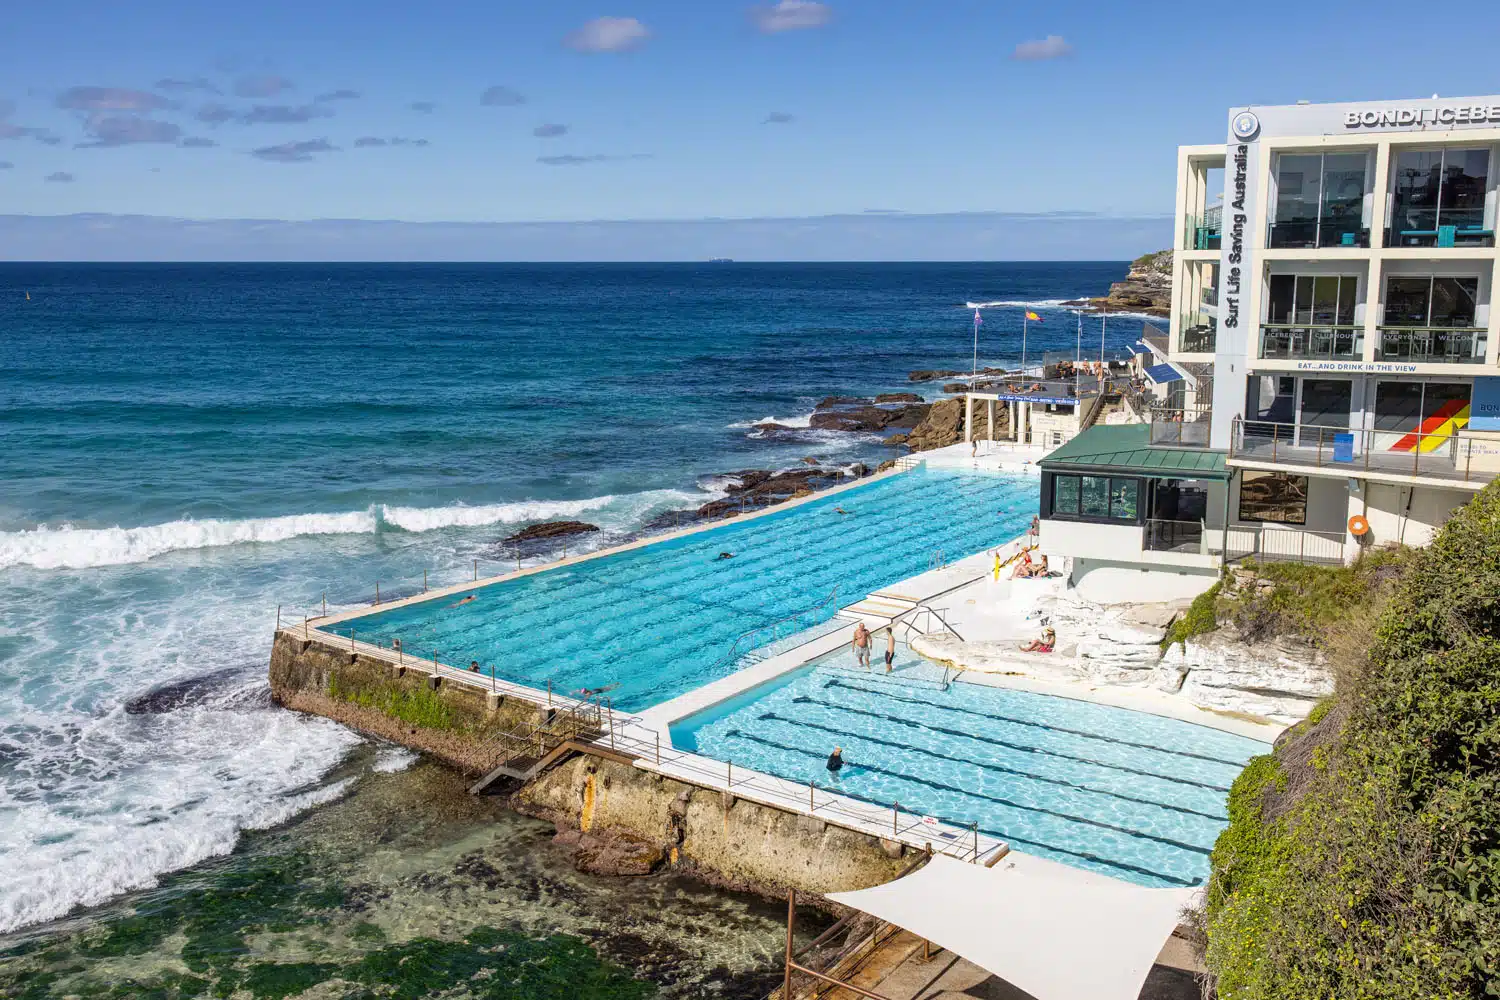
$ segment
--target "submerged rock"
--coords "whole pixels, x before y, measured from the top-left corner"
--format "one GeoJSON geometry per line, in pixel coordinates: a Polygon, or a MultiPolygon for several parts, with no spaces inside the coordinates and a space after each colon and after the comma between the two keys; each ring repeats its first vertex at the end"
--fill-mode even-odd
{"type": "Polygon", "coordinates": [[[545,522],[531,525],[503,539],[506,543],[526,543],[601,531],[598,526],[584,522],[569,520],[565,521],[545,522]]]}
{"type": "Polygon", "coordinates": [[[923,382],[952,377],[963,373],[957,370],[939,369],[917,370],[909,372],[908,380],[914,382],[923,382]]]}
{"type": "Polygon", "coordinates": [[[930,409],[930,404],[918,402],[883,406],[870,405],[823,410],[814,413],[810,421],[812,429],[857,432],[877,432],[893,427],[914,427],[924,419],[930,409]]]}

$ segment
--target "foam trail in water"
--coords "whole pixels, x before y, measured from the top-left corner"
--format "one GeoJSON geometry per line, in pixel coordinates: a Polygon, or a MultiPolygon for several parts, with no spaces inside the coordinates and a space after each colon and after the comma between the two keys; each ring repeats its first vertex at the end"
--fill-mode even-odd
{"type": "Polygon", "coordinates": [[[965,309],[1004,308],[1019,308],[1042,309],[1048,310],[1065,308],[1065,303],[1076,300],[1054,299],[1043,300],[1004,300],[982,301],[978,302],[970,301],[965,304],[965,309]]]}
{"type": "Polygon", "coordinates": [[[384,527],[411,532],[525,522],[575,516],[594,511],[617,513],[614,524],[601,526],[627,528],[632,520],[653,507],[682,500],[701,502],[708,498],[678,490],[658,490],[620,496],[611,495],[568,501],[528,501],[483,505],[455,505],[432,508],[379,505],[360,512],[303,514],[269,518],[184,520],[143,527],[99,529],[45,526],[14,532],[0,532],[0,569],[21,565],[42,569],[77,569],[145,562],[169,552],[253,543],[277,543],[304,536],[370,534],[384,527]]]}

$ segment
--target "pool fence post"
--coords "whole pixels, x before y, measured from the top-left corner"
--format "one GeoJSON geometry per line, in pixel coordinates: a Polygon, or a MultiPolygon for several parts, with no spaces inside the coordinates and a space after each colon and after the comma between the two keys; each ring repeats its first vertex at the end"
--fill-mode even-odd
{"type": "Polygon", "coordinates": [[[657,766],[660,766],[661,762],[660,753],[660,734],[658,731],[655,735],[655,757],[657,766]]]}
{"type": "Polygon", "coordinates": [[[377,607],[380,603],[379,580],[377,580],[375,584],[375,603],[377,607]]]}
{"type": "Polygon", "coordinates": [[[732,760],[727,761],[727,769],[726,788],[733,790],[732,789],[733,780],[732,779],[732,769],[733,767],[732,760]]]}
{"type": "Polygon", "coordinates": [[[281,606],[280,604],[277,605],[276,620],[276,632],[280,631],[281,610],[281,606]]]}
{"type": "Polygon", "coordinates": [[[496,684],[496,673],[495,666],[493,663],[490,668],[492,684],[492,693],[496,692],[497,689],[496,684]]]}
{"type": "Polygon", "coordinates": [[[473,559],[473,580],[477,583],[477,559],[473,559]]]}
{"type": "Polygon", "coordinates": [[[351,628],[351,633],[350,637],[351,645],[351,654],[356,652],[355,636],[357,631],[356,629],[351,628]]]}
{"type": "Polygon", "coordinates": [[[404,648],[399,638],[392,641],[398,653],[398,666],[404,666],[404,648]]]}
{"type": "Polygon", "coordinates": [[[424,569],[423,576],[423,593],[427,592],[428,588],[428,579],[427,581],[428,574],[426,569],[424,569]]]}
{"type": "Polygon", "coordinates": [[[814,797],[815,783],[810,780],[809,783],[809,799],[810,813],[815,811],[815,804],[814,797]]]}
{"type": "Polygon", "coordinates": [[[306,613],[304,615],[304,623],[303,638],[306,642],[309,632],[309,619],[306,613]]]}
{"type": "Polygon", "coordinates": [[[434,649],[433,658],[433,675],[436,676],[438,671],[438,652],[434,649]]]}
{"type": "Polygon", "coordinates": [[[899,835],[899,802],[893,803],[893,836],[899,835]]]}
{"type": "Polygon", "coordinates": [[[783,1000],[792,1000],[791,983],[793,952],[793,942],[795,915],[795,888],[789,890],[788,897],[788,912],[783,984],[781,996],[783,1000]]]}
{"type": "Polygon", "coordinates": [[[607,707],[611,749],[615,749],[615,733],[613,725],[612,704],[612,698],[608,700],[607,707]]]}
{"type": "Polygon", "coordinates": [[[547,681],[547,696],[549,709],[552,705],[552,681],[549,677],[547,681]]]}
{"type": "Polygon", "coordinates": [[[326,590],[322,593],[322,613],[325,618],[327,613],[326,590]]]}
{"type": "Polygon", "coordinates": [[[978,864],[979,854],[979,844],[977,826],[977,822],[972,823],[973,832],[974,854],[974,863],[978,864]]]}

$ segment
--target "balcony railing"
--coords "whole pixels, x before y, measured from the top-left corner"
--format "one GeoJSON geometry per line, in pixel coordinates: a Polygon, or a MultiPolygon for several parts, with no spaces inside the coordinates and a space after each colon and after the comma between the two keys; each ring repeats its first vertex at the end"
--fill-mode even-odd
{"type": "Polygon", "coordinates": [[[1376,346],[1376,359],[1382,361],[1404,361],[1422,363],[1445,363],[1482,364],[1486,361],[1487,331],[1477,327],[1447,328],[1381,326],[1376,346]]]}
{"type": "Polygon", "coordinates": [[[1187,241],[1186,248],[1190,250],[1215,250],[1221,248],[1222,228],[1222,213],[1211,210],[1202,217],[1187,217],[1187,241]]]}
{"type": "Polygon", "coordinates": [[[1351,221],[1345,217],[1329,216],[1319,220],[1306,220],[1291,222],[1273,223],[1270,227],[1268,242],[1269,248],[1318,248],[1357,247],[1368,248],[1370,244],[1370,229],[1359,225],[1358,219],[1351,221]]]}
{"type": "MultiPolygon", "coordinates": [[[[1343,533],[1267,524],[1258,526],[1240,524],[1231,526],[1227,533],[1227,559],[1231,561],[1248,558],[1260,561],[1288,561],[1304,563],[1339,564],[1344,563],[1346,539],[1343,533]]],[[[1216,552],[1221,546],[1220,541],[1209,532],[1208,549],[1216,552]]]]}
{"type": "Polygon", "coordinates": [[[1204,554],[1205,526],[1203,520],[1179,520],[1147,519],[1143,536],[1143,547],[1145,551],[1194,553],[1204,554]]]}
{"type": "MultiPolygon", "coordinates": [[[[1420,213],[1425,217],[1415,218],[1401,225],[1387,228],[1385,232],[1385,246],[1390,247],[1431,247],[1444,248],[1467,247],[1495,247],[1495,233],[1493,229],[1485,228],[1481,218],[1482,213],[1475,213],[1472,220],[1453,219],[1455,224],[1439,224],[1430,213],[1420,213]]],[[[1449,213],[1445,213],[1444,218],[1452,217],[1449,213]]]]}
{"type": "Polygon", "coordinates": [[[1363,357],[1364,330],[1362,326],[1350,325],[1310,325],[1266,324],[1261,327],[1261,358],[1292,360],[1357,360],[1363,357]]]}
{"type": "Polygon", "coordinates": [[[1211,420],[1211,409],[1207,407],[1192,407],[1184,409],[1153,407],[1150,412],[1148,442],[1152,445],[1208,448],[1211,420]]]}
{"type": "Polygon", "coordinates": [[[1295,467],[1329,468],[1352,474],[1363,472],[1467,482],[1487,482],[1500,474],[1500,442],[1451,429],[1441,430],[1382,430],[1245,420],[1237,417],[1232,424],[1229,459],[1295,467]]]}
{"type": "Polygon", "coordinates": [[[1213,353],[1216,349],[1217,320],[1211,317],[1196,315],[1182,319],[1180,330],[1180,350],[1185,353],[1213,353]]]}

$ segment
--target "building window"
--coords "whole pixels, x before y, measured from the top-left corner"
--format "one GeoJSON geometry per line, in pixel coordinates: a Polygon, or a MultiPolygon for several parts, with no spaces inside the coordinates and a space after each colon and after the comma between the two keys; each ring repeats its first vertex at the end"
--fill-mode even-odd
{"type": "Polygon", "coordinates": [[[1306,525],[1308,477],[1274,472],[1247,472],[1242,475],[1239,498],[1239,520],[1245,521],[1269,522],[1306,525]]]}
{"type": "Polygon", "coordinates": [[[1386,242],[1388,246],[1441,246],[1472,245],[1493,246],[1493,231],[1486,225],[1485,204],[1488,185],[1489,149],[1442,149],[1436,150],[1406,150],[1397,153],[1392,168],[1392,208],[1386,242]]]}
{"type": "Polygon", "coordinates": [[[1060,475],[1054,476],[1052,516],[1057,518],[1103,521],[1137,522],[1138,516],[1139,481],[1132,478],[1060,475]]]}
{"type": "Polygon", "coordinates": [[[1354,275],[1311,275],[1277,274],[1270,277],[1268,293],[1267,320],[1262,332],[1262,357],[1280,359],[1353,359],[1362,352],[1362,329],[1355,326],[1359,279],[1354,275]]]}
{"type": "Polygon", "coordinates": [[[1364,152],[1327,154],[1283,154],[1277,157],[1275,211],[1270,233],[1270,247],[1304,248],[1369,245],[1369,235],[1363,221],[1368,155],[1364,152]]]}
{"type": "Polygon", "coordinates": [[[1467,383],[1380,381],[1377,385],[1373,443],[1375,450],[1398,453],[1429,452],[1449,441],[1455,431],[1467,422],[1467,411],[1470,404],[1471,386],[1467,383]]]}

